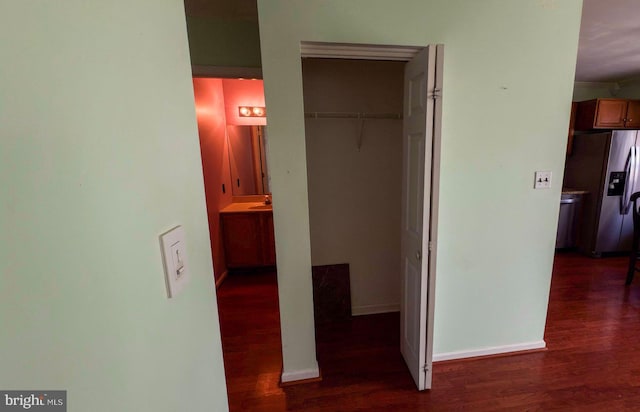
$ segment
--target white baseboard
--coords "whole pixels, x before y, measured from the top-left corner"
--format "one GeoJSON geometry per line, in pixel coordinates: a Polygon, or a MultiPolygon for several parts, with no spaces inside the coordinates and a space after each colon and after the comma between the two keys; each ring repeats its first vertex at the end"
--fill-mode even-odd
{"type": "Polygon", "coordinates": [[[492,355],[523,351],[546,348],[546,343],[543,339],[539,341],[523,343],[518,344],[490,347],[465,351],[458,351],[435,354],[433,356],[433,362],[458,359],[492,355]]]}
{"type": "Polygon", "coordinates": [[[281,378],[281,382],[284,383],[309,379],[318,378],[320,374],[319,368],[316,362],[316,366],[313,368],[294,371],[282,372],[281,378]]]}
{"type": "Polygon", "coordinates": [[[352,307],[352,316],[366,315],[384,313],[392,312],[396,312],[400,311],[400,304],[384,304],[382,305],[370,305],[356,306],[352,307]]]}

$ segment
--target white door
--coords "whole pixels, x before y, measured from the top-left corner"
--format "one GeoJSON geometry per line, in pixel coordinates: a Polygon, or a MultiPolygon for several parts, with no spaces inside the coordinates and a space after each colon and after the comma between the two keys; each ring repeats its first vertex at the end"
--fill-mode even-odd
{"type": "Polygon", "coordinates": [[[431,348],[427,348],[427,338],[428,324],[427,303],[429,280],[429,254],[430,208],[432,154],[434,112],[435,64],[436,50],[435,46],[429,46],[418,53],[405,67],[404,92],[402,227],[401,254],[402,269],[401,294],[401,352],[419,390],[431,388],[431,355],[431,348]]]}

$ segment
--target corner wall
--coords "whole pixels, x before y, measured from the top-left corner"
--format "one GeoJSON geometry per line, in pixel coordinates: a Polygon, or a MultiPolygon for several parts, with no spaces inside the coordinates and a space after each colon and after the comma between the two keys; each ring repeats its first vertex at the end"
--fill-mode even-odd
{"type": "Polygon", "coordinates": [[[219,217],[219,211],[232,202],[232,183],[230,171],[224,101],[223,85],[221,79],[194,78],[193,83],[199,136],[206,198],[206,203],[215,280],[218,280],[227,270],[222,239],[222,230],[219,217]],[[225,185],[225,193],[222,192],[222,185],[225,185]]]}
{"type": "Polygon", "coordinates": [[[0,76],[0,389],[68,390],[68,412],[137,411],[141,412],[224,411],[228,408],[207,221],[183,4],[182,0],[68,0],[62,3],[7,0],[0,2],[0,40],[3,59],[0,76]],[[190,282],[173,300],[167,297],[158,235],[177,225],[185,228],[190,282]]]}

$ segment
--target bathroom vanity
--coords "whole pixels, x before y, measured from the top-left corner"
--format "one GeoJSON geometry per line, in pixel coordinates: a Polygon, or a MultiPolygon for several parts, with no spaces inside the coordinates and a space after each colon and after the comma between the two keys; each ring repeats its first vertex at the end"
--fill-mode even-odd
{"type": "Polygon", "coordinates": [[[241,268],[275,266],[276,262],[275,253],[275,244],[273,222],[272,206],[261,201],[243,201],[239,202],[235,201],[220,211],[221,220],[226,262],[228,268],[241,268]]]}

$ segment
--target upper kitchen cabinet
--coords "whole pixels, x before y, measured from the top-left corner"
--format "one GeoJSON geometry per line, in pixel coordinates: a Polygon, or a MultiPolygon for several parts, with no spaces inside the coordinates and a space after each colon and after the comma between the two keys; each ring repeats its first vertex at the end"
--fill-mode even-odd
{"type": "Polygon", "coordinates": [[[605,99],[596,99],[580,102],[578,104],[576,122],[576,130],[608,129],[640,128],[640,100],[635,100],[609,98],[605,99]]]}
{"type": "Polygon", "coordinates": [[[629,128],[640,128],[640,100],[630,100],[628,103],[627,113],[627,117],[626,121],[625,126],[629,128]]]}

